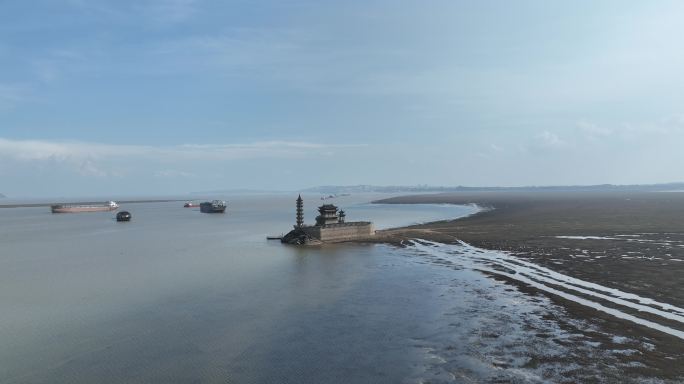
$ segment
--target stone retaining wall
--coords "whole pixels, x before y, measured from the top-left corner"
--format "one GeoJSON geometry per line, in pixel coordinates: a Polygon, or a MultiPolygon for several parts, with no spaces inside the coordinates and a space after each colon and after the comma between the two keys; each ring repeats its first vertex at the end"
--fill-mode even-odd
{"type": "Polygon", "coordinates": [[[324,242],[334,242],[355,240],[361,238],[365,238],[374,234],[373,225],[369,222],[350,222],[346,223],[341,223],[322,226],[310,226],[302,228],[307,234],[324,242]]]}

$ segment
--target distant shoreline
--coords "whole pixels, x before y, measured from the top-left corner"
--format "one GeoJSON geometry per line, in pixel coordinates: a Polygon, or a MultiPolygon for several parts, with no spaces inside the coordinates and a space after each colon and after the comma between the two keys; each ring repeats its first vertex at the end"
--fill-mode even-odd
{"type": "MultiPolygon", "coordinates": [[[[8,204],[0,204],[0,208],[21,208],[44,207],[49,207],[54,204],[60,204],[55,202],[56,203],[42,203],[8,204]]],[[[175,202],[182,201],[187,201],[184,199],[158,199],[154,200],[121,200],[116,203],[123,204],[151,203],[175,202]]],[[[93,204],[98,204],[103,202],[101,201],[89,201],[87,202],[70,202],[67,204],[80,204],[84,205],[93,204]]]]}

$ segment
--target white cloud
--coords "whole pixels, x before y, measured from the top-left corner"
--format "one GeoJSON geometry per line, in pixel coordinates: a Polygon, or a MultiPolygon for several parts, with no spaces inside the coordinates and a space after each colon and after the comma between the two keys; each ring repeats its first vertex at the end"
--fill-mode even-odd
{"type": "Polygon", "coordinates": [[[504,149],[500,146],[495,143],[490,143],[489,148],[494,152],[502,152],[504,149]]]}
{"type": "Polygon", "coordinates": [[[419,65],[416,73],[395,68],[412,53],[401,49],[383,46],[369,46],[362,44],[329,48],[335,37],[330,35],[331,31],[318,29],[312,26],[304,27],[292,27],[254,28],[228,28],[216,33],[191,35],[186,37],[167,39],[150,47],[151,60],[160,65],[153,69],[158,73],[161,66],[164,73],[194,73],[199,70],[214,72],[224,78],[247,78],[258,84],[263,84],[279,88],[285,87],[308,92],[331,94],[382,94],[424,92],[431,91],[433,87],[443,90],[453,91],[454,81],[444,84],[454,76],[447,77],[419,65]]]}
{"type": "Polygon", "coordinates": [[[684,114],[678,114],[670,116],[669,116],[662,120],[662,124],[675,127],[680,129],[684,128],[684,114]]]}
{"type": "Polygon", "coordinates": [[[165,25],[174,24],[188,20],[197,13],[197,0],[150,0],[143,2],[133,2],[131,5],[123,2],[111,2],[99,0],[68,0],[68,4],[74,8],[88,14],[102,17],[109,20],[138,20],[143,19],[147,25],[165,25]]]}
{"type": "Polygon", "coordinates": [[[60,48],[48,51],[39,57],[29,61],[29,67],[37,80],[43,83],[51,83],[62,78],[65,73],[69,74],[78,73],[89,60],[89,54],[93,54],[84,50],[80,50],[69,48],[60,48]]]}
{"type": "Polygon", "coordinates": [[[180,178],[178,177],[185,178],[193,177],[196,175],[195,174],[188,172],[179,170],[169,169],[165,169],[167,170],[163,170],[156,172],[155,172],[154,176],[160,178],[180,178]]]}
{"type": "Polygon", "coordinates": [[[555,149],[563,147],[568,144],[563,140],[556,134],[549,131],[543,131],[535,137],[534,144],[539,147],[546,148],[555,149]]]}
{"type": "Polygon", "coordinates": [[[77,172],[83,176],[91,176],[104,177],[108,176],[108,173],[97,166],[93,160],[89,159],[84,159],[81,163],[77,172]]]}
{"type": "Polygon", "coordinates": [[[0,138],[0,164],[6,169],[22,169],[24,173],[57,174],[62,173],[78,177],[99,178],[153,177],[159,180],[182,179],[194,178],[208,172],[222,174],[228,169],[248,169],[256,164],[272,163],[277,164],[303,164],[300,162],[339,154],[341,149],[357,148],[365,145],[333,145],[309,142],[289,141],[264,141],[249,143],[209,144],[187,144],[168,146],[110,144],[93,142],[34,140],[15,140],[0,138]]]}
{"type": "Polygon", "coordinates": [[[327,154],[336,149],[365,146],[364,144],[344,145],[333,145],[307,142],[287,141],[263,141],[250,143],[220,144],[187,144],[171,146],[128,145],[75,141],[14,140],[0,138],[0,157],[10,158],[21,161],[38,161],[42,160],[59,161],[80,161],[88,160],[93,161],[105,159],[127,159],[142,158],[161,161],[206,160],[234,160],[260,158],[289,158],[304,157],[321,154],[327,154]]]}
{"type": "Polygon", "coordinates": [[[608,137],[614,134],[614,130],[610,128],[603,127],[594,123],[582,120],[577,123],[578,130],[582,133],[584,137],[590,140],[595,140],[601,138],[608,137]]]}
{"type": "Polygon", "coordinates": [[[135,6],[136,11],[142,12],[148,19],[157,24],[173,24],[186,21],[197,13],[197,0],[157,0],[155,1],[149,1],[135,6]]]}
{"type": "Polygon", "coordinates": [[[656,121],[638,122],[625,122],[607,126],[583,120],[576,124],[576,129],[578,133],[578,139],[582,139],[594,142],[600,142],[633,141],[637,140],[652,139],[676,135],[684,133],[684,117],[681,115],[673,115],[656,121]]]}
{"type": "Polygon", "coordinates": [[[564,144],[564,142],[555,134],[548,131],[544,131],[539,137],[542,143],[547,146],[554,147],[560,146],[564,144]]]}
{"type": "Polygon", "coordinates": [[[4,84],[0,83],[0,111],[14,108],[17,104],[23,101],[27,98],[28,94],[28,87],[23,85],[9,84],[4,84]]]}

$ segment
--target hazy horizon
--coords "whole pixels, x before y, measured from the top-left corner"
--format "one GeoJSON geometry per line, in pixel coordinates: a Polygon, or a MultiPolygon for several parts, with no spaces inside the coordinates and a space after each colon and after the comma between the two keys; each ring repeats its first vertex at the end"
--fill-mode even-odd
{"type": "Polygon", "coordinates": [[[98,199],[130,199],[134,200],[147,199],[209,199],[229,195],[241,196],[250,195],[278,195],[282,194],[321,195],[329,195],[338,196],[351,193],[356,194],[406,194],[464,192],[464,193],[482,191],[519,192],[531,191],[546,192],[635,192],[684,192],[684,182],[671,182],[652,184],[630,184],[618,185],[614,184],[578,185],[536,185],[514,186],[474,186],[414,185],[369,185],[365,184],[349,185],[336,185],[318,186],[290,189],[248,189],[242,188],[179,192],[175,193],[144,193],[130,190],[126,193],[113,194],[109,193],[88,195],[84,194],[76,194],[58,195],[49,193],[15,196],[0,193],[0,199],[5,198],[9,201],[15,202],[26,201],[47,201],[51,199],[87,200],[98,199]]]}
{"type": "Polygon", "coordinates": [[[523,0],[508,8],[495,1],[470,2],[312,1],[304,0],[259,2],[183,0],[122,1],[76,0],[26,2],[11,0],[0,3],[0,192],[10,197],[138,195],[170,195],[224,189],[287,190],[320,185],[412,185],[523,186],[669,183],[684,179],[679,165],[684,162],[684,96],[682,92],[684,55],[679,42],[684,26],[679,20],[684,4],[676,1],[578,1],[566,4],[523,0]]]}

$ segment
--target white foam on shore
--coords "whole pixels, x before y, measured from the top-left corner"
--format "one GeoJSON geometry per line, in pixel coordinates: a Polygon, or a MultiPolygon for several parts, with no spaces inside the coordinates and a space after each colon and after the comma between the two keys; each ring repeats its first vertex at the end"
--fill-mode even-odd
{"type": "Polygon", "coordinates": [[[588,298],[577,296],[576,292],[592,298],[600,299],[610,302],[620,308],[630,308],[638,311],[655,315],[680,323],[684,326],[684,309],[665,303],[571,277],[523,260],[504,252],[498,251],[488,251],[477,248],[462,242],[458,245],[449,245],[423,240],[412,241],[414,249],[447,260],[464,267],[510,278],[571,301],[638,324],[670,334],[684,340],[684,332],[625,312],[619,309],[607,307],[588,298]]]}

